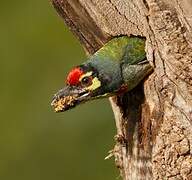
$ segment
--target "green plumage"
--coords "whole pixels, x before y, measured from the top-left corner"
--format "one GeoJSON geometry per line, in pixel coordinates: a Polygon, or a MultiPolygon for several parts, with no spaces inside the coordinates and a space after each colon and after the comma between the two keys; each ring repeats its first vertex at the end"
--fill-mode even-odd
{"type": "Polygon", "coordinates": [[[106,44],[91,57],[91,59],[96,57],[102,59],[109,58],[107,59],[118,61],[125,61],[125,63],[131,64],[135,64],[145,59],[145,40],[144,38],[134,37],[123,36],[121,37],[117,37],[111,40],[106,44]]]}
{"type": "Polygon", "coordinates": [[[152,71],[152,68],[146,60],[145,45],[145,39],[140,37],[135,37],[121,36],[123,37],[118,37],[114,38],[107,43],[92,56],[89,59],[85,64],[89,66],[91,65],[97,69],[103,76],[107,75],[112,77],[111,80],[112,82],[108,84],[108,90],[111,91],[115,91],[122,83],[127,85],[128,89],[129,90],[133,89],[142,79],[152,71]]]}

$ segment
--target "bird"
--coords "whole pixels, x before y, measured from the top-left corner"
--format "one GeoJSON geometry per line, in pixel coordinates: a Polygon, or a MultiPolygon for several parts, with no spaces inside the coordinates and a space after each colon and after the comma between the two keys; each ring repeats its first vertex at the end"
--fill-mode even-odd
{"type": "Polygon", "coordinates": [[[136,87],[145,77],[151,73],[153,69],[146,57],[145,46],[145,38],[141,37],[133,36],[122,36],[118,37],[115,37],[110,40],[102,47],[95,53],[88,58],[85,62],[80,65],[73,67],[69,73],[66,79],[66,86],[60,90],[54,95],[51,105],[54,108],[55,112],[63,112],[73,108],[80,104],[93,100],[118,95],[129,91],[136,87]]]}

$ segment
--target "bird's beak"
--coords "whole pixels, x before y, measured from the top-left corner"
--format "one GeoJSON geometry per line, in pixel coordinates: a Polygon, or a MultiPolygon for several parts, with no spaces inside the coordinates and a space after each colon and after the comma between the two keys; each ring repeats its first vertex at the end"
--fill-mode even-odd
{"type": "Polygon", "coordinates": [[[90,93],[88,91],[78,87],[74,86],[67,86],[57,92],[54,96],[51,104],[55,111],[56,112],[63,112],[70,109],[83,102],[85,102],[90,99],[90,93]]]}

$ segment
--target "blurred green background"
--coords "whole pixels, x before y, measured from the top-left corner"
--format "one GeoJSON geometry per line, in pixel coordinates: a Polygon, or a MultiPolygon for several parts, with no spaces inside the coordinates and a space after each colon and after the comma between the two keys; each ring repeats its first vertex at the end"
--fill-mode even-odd
{"type": "Polygon", "coordinates": [[[0,76],[1,84],[0,97],[1,101],[0,106],[1,121],[0,130],[0,180],[76,180],[107,180],[116,179],[119,174],[114,165],[113,160],[103,161],[109,150],[113,148],[113,137],[115,134],[115,125],[111,109],[107,99],[91,102],[80,106],[70,111],[59,114],[54,113],[50,106],[50,102],[53,95],[57,90],[63,86],[65,77],[72,66],[79,64],[86,58],[82,48],[79,43],[64,25],[63,20],[58,16],[48,0],[28,0],[6,1],[0,0],[0,76]]]}

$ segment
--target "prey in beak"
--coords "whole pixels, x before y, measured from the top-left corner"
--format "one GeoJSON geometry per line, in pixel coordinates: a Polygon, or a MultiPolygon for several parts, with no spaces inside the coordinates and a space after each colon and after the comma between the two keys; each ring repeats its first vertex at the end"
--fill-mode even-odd
{"type": "MultiPolygon", "coordinates": [[[[113,89],[109,88],[111,87],[111,82],[113,83],[109,77],[107,73],[106,77],[104,81],[105,74],[102,75],[102,79],[97,69],[92,67],[91,64],[83,64],[72,69],[69,73],[67,77],[66,83],[67,85],[62,89],[57,92],[54,96],[51,104],[55,111],[56,112],[63,112],[85,102],[96,99],[106,97],[111,93],[109,92],[113,92],[113,89]]],[[[119,83],[118,86],[119,88],[119,83]]]]}
{"type": "Polygon", "coordinates": [[[89,97],[90,93],[88,91],[83,89],[79,87],[79,88],[75,86],[67,86],[57,92],[54,96],[52,101],[51,106],[54,108],[55,112],[63,112],[70,109],[83,102],[87,102],[85,101],[89,100],[90,96],[89,97]]]}

